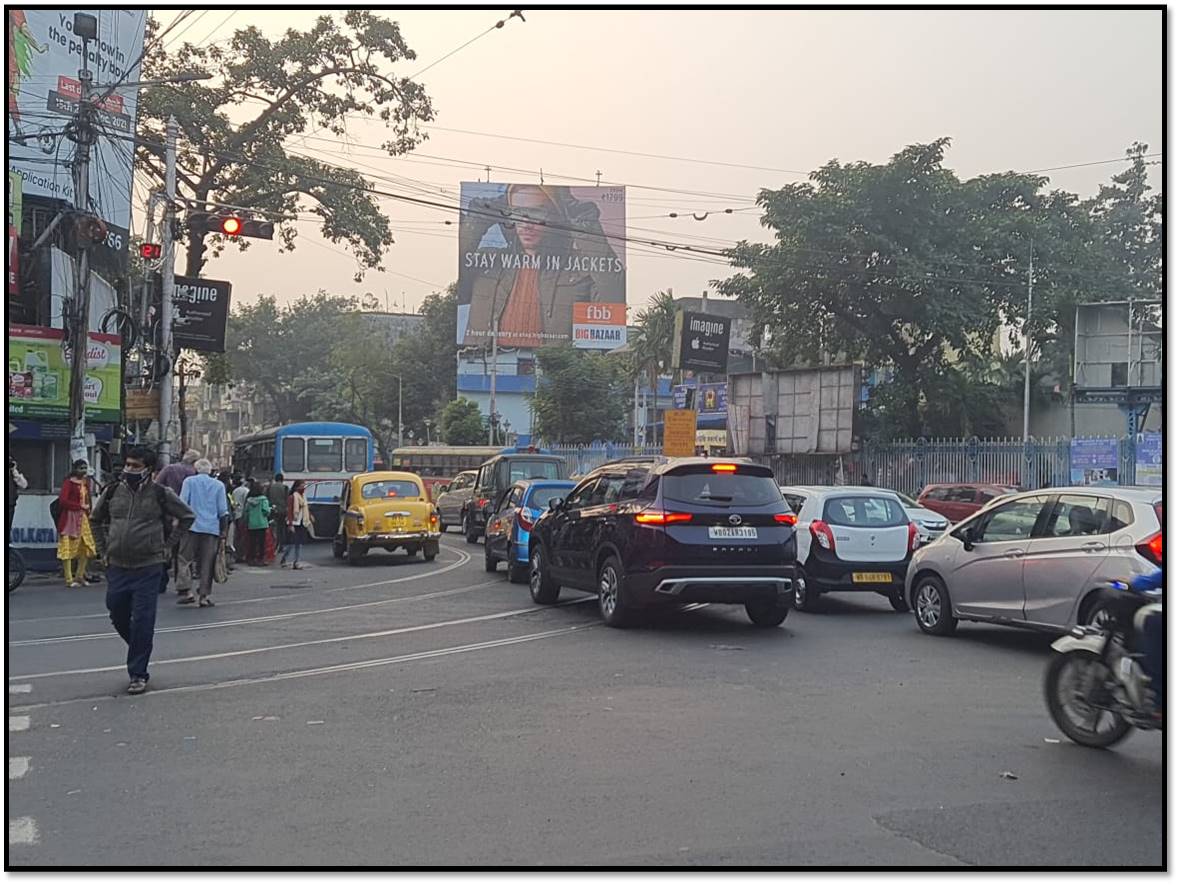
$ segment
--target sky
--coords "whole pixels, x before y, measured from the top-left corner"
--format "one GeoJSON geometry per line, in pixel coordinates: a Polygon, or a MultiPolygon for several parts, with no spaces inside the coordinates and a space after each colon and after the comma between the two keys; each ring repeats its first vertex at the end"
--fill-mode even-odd
{"type": "MultiPolygon", "coordinates": [[[[627,186],[630,235],[721,248],[742,239],[767,240],[753,205],[758,190],[791,183],[831,159],[881,163],[908,144],[951,137],[947,165],[963,177],[1004,170],[1029,171],[1118,159],[1136,139],[1162,151],[1162,12],[1074,10],[766,11],[648,11],[530,10],[486,34],[422,74],[436,111],[428,140],[409,156],[392,158],[373,149],[383,140],[379,121],[350,120],[349,145],[323,132],[290,142],[292,149],[334,163],[405,180],[405,192],[434,193],[442,202],[455,203],[459,181],[485,179],[530,182],[580,184],[565,175],[627,186]],[[686,216],[719,211],[700,222],[686,216]]],[[[277,243],[255,241],[246,254],[228,250],[205,266],[204,276],[232,281],[237,304],[271,293],[283,304],[320,289],[336,294],[373,293],[392,310],[411,310],[457,276],[457,225],[453,214],[384,200],[396,241],[384,260],[386,272],[371,271],[355,283],[356,259],[320,236],[314,222],[300,222],[296,251],[280,255],[277,243]]],[[[408,77],[507,17],[508,9],[461,11],[387,10],[419,58],[396,73],[408,77]]],[[[659,289],[697,297],[728,269],[677,254],[634,254],[627,257],[628,303],[638,309],[659,289]]],[[[194,20],[179,40],[205,44],[225,40],[236,29],[254,24],[270,37],[314,23],[315,11],[211,8],[194,20]]],[[[1052,186],[1089,196],[1123,165],[1112,163],[1047,172],[1052,186]]],[[[1161,166],[1150,167],[1152,185],[1159,187],[1161,166]]],[[[178,13],[170,9],[155,14],[166,24],[178,13]]]]}

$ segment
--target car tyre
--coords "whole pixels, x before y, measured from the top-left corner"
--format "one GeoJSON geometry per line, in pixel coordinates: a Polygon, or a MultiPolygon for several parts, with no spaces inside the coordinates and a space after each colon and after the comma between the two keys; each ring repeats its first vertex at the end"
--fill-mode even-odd
{"type": "Polygon", "coordinates": [[[338,560],[343,560],[344,558],[346,549],[344,540],[340,537],[333,538],[332,547],[332,553],[334,558],[338,560]]]}
{"type": "Polygon", "coordinates": [[[469,510],[464,517],[463,528],[465,539],[468,544],[474,544],[478,543],[480,533],[473,520],[469,510]]]}
{"type": "Polygon", "coordinates": [[[530,570],[528,564],[522,564],[518,563],[510,563],[508,569],[508,579],[511,584],[523,584],[528,582],[530,570]]]}
{"type": "Polygon", "coordinates": [[[367,548],[363,545],[354,542],[348,545],[347,556],[349,564],[353,566],[358,566],[367,553],[367,548]]]}
{"type": "Polygon", "coordinates": [[[634,612],[626,603],[621,565],[617,557],[611,555],[604,560],[598,571],[598,592],[599,610],[605,625],[616,628],[626,628],[634,622],[634,612]]]}
{"type": "Polygon", "coordinates": [[[484,548],[484,562],[485,572],[492,573],[497,572],[498,560],[493,554],[489,545],[485,543],[484,548]]]}
{"type": "Polygon", "coordinates": [[[433,542],[422,545],[422,551],[423,557],[426,562],[431,562],[438,556],[439,550],[439,546],[438,542],[433,542]]]}
{"type": "Polygon", "coordinates": [[[796,574],[794,586],[794,609],[801,611],[812,612],[816,610],[820,593],[811,584],[803,568],[799,566],[796,570],[796,574]]]}
{"type": "Polygon", "coordinates": [[[912,594],[914,615],[918,626],[926,634],[940,636],[950,636],[956,629],[958,622],[953,615],[950,596],[944,583],[938,576],[926,575],[918,579],[912,594]]]}
{"type": "Polygon", "coordinates": [[[773,600],[758,600],[745,603],[745,609],[750,620],[758,628],[776,628],[786,620],[790,610],[790,605],[773,600]]]}
{"type": "Polygon", "coordinates": [[[551,605],[557,602],[560,592],[560,586],[554,581],[548,573],[542,548],[538,544],[531,552],[529,564],[529,587],[532,600],[536,603],[542,605],[551,605]]]}

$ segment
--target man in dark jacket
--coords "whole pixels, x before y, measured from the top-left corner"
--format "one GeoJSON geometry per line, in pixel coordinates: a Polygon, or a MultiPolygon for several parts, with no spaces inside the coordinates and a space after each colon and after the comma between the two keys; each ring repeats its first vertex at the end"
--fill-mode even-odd
{"type": "Polygon", "coordinates": [[[100,556],[107,566],[106,604],[112,624],[128,646],[127,663],[130,680],[128,694],[141,694],[147,689],[148,665],[152,649],[161,574],[175,541],[185,537],[194,520],[194,513],[169,489],[150,481],[149,454],[143,447],[135,447],[126,453],[121,479],[110,486],[95,506],[90,518],[100,556]]]}

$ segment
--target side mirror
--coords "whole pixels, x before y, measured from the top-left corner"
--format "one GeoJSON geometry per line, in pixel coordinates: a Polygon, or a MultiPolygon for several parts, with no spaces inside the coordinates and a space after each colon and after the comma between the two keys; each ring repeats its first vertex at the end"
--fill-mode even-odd
{"type": "Polygon", "coordinates": [[[554,497],[549,499],[548,506],[550,510],[559,511],[564,505],[564,498],[560,497],[554,497]]]}
{"type": "Polygon", "coordinates": [[[961,541],[965,550],[969,551],[974,548],[977,538],[975,527],[973,524],[962,528],[955,532],[953,535],[961,541]]]}
{"type": "Polygon", "coordinates": [[[435,494],[443,494],[449,492],[450,488],[449,484],[441,484],[435,487],[435,494]]]}

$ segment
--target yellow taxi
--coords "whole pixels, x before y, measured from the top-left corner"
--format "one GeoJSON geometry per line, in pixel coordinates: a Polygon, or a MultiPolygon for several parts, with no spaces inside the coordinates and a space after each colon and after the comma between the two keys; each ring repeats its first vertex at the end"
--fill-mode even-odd
{"type": "Polygon", "coordinates": [[[350,564],[357,566],[371,548],[382,548],[390,552],[400,548],[412,556],[420,551],[428,562],[436,558],[439,551],[440,528],[438,511],[429,498],[421,478],[410,472],[378,471],[356,474],[346,481],[340,504],[340,522],[333,544],[333,553],[337,559],[347,558],[350,564]]]}

